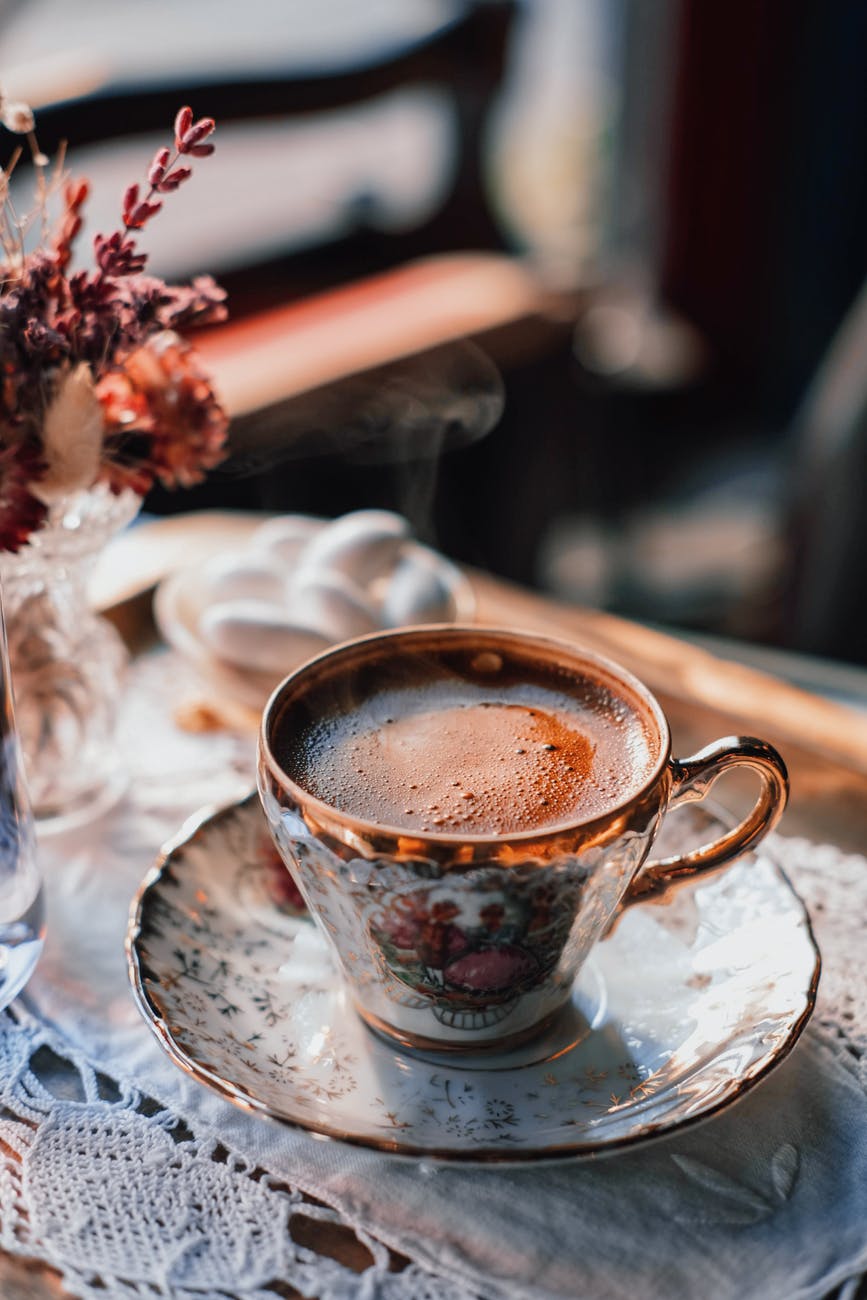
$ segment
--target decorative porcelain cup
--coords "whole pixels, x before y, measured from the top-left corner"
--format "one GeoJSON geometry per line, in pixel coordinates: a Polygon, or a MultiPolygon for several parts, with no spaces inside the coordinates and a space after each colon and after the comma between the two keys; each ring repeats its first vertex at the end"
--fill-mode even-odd
{"type": "Polygon", "coordinates": [[[543,1029],[567,1002],[580,965],[628,905],[645,900],[664,900],[679,883],[715,873],[752,847],[777,823],[787,801],[787,772],[779,753],[763,741],[742,736],[718,740],[690,758],[672,758],[668,725],[659,703],[642,683],[618,665],[565,643],[512,631],[450,625],[376,634],[333,648],[295,671],[273,693],[263,715],[258,764],[260,796],[274,840],[308,907],[329,940],[357,1009],[370,1027],[409,1048],[440,1051],[511,1047],[543,1029]],[[760,780],[758,801],[742,822],[715,841],[677,858],[646,861],[663,815],[681,803],[701,799],[718,776],[735,766],[753,770],[760,780]],[[508,758],[496,751],[505,725],[519,728],[508,758]],[[404,803],[432,808],[419,818],[410,806],[395,816],[390,791],[404,803]],[[442,802],[446,770],[455,803],[442,802]],[[484,801],[474,814],[461,813],[476,797],[484,801]],[[374,773],[382,797],[364,787],[374,773]],[[468,771],[475,790],[458,788],[468,771]],[[588,707],[586,737],[580,709],[588,707]]]}

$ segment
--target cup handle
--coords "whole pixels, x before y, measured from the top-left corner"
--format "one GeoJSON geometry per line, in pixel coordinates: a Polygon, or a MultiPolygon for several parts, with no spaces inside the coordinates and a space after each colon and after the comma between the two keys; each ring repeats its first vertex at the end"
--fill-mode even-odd
{"type": "Polygon", "coordinates": [[[685,854],[647,862],[633,881],[623,901],[623,907],[636,902],[661,900],[677,885],[697,877],[715,874],[737,857],[752,849],[778,822],[786,806],[789,787],[787,769],[782,758],[772,745],[752,737],[728,737],[712,743],[694,755],[681,760],[670,758],[671,790],[666,811],[681,804],[702,800],[719,776],[735,767],[745,767],[757,772],[761,782],[759,795],[751,812],[736,826],[713,841],[685,854]]]}

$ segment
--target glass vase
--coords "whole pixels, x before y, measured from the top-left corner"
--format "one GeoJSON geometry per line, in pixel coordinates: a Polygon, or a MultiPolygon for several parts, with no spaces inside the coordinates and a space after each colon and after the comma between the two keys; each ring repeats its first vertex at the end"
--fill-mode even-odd
{"type": "Polygon", "coordinates": [[[0,603],[0,1008],[6,1007],[25,984],[41,952],[44,929],[41,882],[37,864],[33,819],[23,781],[10,686],[10,672],[2,605],[0,603]]]}
{"type": "Polygon", "coordinates": [[[129,491],[116,495],[101,486],[68,496],[52,505],[46,522],[19,552],[0,557],[0,571],[7,622],[9,659],[15,692],[18,731],[32,806],[40,825],[58,829],[84,821],[113,804],[126,782],[114,741],[123,674],[129,657],[121,639],[109,622],[89,609],[87,587],[94,564],[106,542],[132,519],[140,507],[140,497],[129,491]]]}

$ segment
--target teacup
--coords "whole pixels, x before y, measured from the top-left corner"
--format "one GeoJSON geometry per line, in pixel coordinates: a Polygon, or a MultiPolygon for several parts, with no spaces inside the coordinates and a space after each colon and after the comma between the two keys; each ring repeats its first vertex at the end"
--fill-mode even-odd
{"type": "Polygon", "coordinates": [[[680,761],[670,756],[670,733],[662,708],[647,688],[622,667],[572,645],[513,631],[449,625],[376,634],[333,648],[295,671],[275,690],[266,706],[260,736],[258,773],[261,799],[277,848],[332,948],[358,1011],[371,1028],[409,1048],[440,1051],[510,1047],[541,1031],[569,1000],[576,973],[627,905],[647,899],[664,900],[678,884],[715,873],[752,847],[776,824],[786,804],[788,787],[785,763],[771,745],[753,738],[730,736],[680,761]],[[684,802],[702,798],[719,775],[735,766],[751,768],[761,780],[758,801],[742,823],[686,855],[646,862],[664,813],[684,802]]]}

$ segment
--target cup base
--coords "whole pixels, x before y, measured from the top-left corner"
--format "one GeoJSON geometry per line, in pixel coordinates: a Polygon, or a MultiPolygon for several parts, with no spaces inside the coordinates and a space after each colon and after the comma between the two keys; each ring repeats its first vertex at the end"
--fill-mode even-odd
{"type": "Polygon", "coordinates": [[[588,1036],[592,1029],[592,1019],[568,1001],[543,1020],[514,1033],[497,1039],[479,1042],[450,1042],[405,1032],[387,1024],[354,1002],[355,1009],[363,1023],[377,1038],[407,1054],[435,1065],[446,1065],[451,1068],[474,1070],[513,1068],[552,1059],[571,1049],[588,1036]]]}

